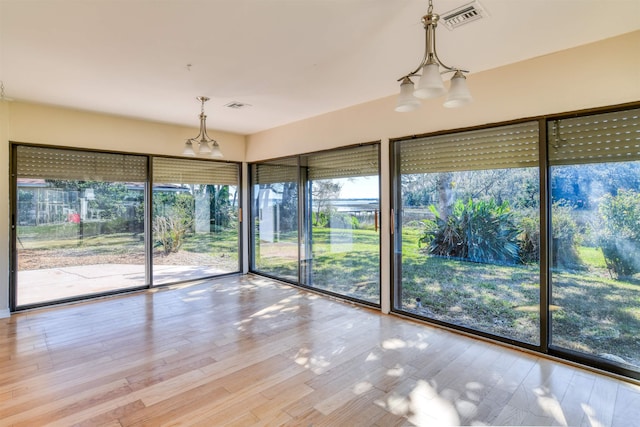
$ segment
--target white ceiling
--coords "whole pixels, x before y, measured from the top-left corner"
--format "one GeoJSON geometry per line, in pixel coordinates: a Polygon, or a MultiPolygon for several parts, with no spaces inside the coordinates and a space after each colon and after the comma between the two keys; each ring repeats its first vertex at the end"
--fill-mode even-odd
{"type": "MultiPolygon", "coordinates": [[[[415,68],[423,55],[424,33],[420,20],[427,10],[428,0],[0,0],[0,75],[7,97],[24,100],[197,127],[200,104],[194,97],[204,95],[212,98],[205,106],[208,128],[248,134],[397,93],[397,79],[415,68]],[[235,110],[224,105],[234,101],[250,104],[248,108],[235,110]]],[[[640,29],[640,0],[479,0],[490,16],[450,31],[440,24],[437,34],[438,55],[445,63],[471,70],[468,82],[471,88],[474,73],[640,29]]],[[[440,14],[470,2],[470,0],[434,0],[434,11],[440,14]]]]}

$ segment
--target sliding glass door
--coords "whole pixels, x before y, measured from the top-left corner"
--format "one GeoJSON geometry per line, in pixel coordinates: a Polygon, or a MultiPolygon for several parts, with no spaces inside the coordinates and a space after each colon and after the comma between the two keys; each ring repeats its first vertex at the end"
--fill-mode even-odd
{"type": "Polygon", "coordinates": [[[15,306],[39,305],[44,303],[125,289],[144,287],[147,283],[145,272],[145,237],[144,220],[145,192],[147,177],[147,157],[140,156],[89,152],[26,146],[17,146],[16,151],[16,216],[15,225],[17,268],[14,282],[15,306]]]}
{"type": "Polygon", "coordinates": [[[395,276],[394,310],[490,335],[534,345],[540,344],[540,294],[539,243],[540,239],[538,149],[538,122],[517,124],[395,142],[395,152],[398,188],[395,205],[395,276]]]}
{"type": "Polygon", "coordinates": [[[185,159],[163,158],[157,157],[153,159],[152,227],[153,253],[153,284],[158,285],[190,280],[239,271],[239,204],[241,198],[239,194],[239,168],[238,164],[185,159]]]}
{"type": "Polygon", "coordinates": [[[240,272],[240,167],[239,163],[108,153],[17,144],[12,144],[13,197],[11,201],[14,230],[13,237],[11,291],[11,309],[20,309],[130,290],[240,272]],[[155,181],[151,192],[148,187],[152,177],[155,181]]]}
{"type": "Polygon", "coordinates": [[[251,212],[252,220],[252,270],[272,276],[295,282],[298,280],[298,240],[299,220],[298,209],[299,205],[298,192],[298,158],[286,158],[252,165],[252,208],[251,212]]]}
{"type": "Polygon", "coordinates": [[[305,178],[304,230],[301,248],[301,284],[376,304],[380,303],[380,267],[378,145],[366,145],[361,147],[343,149],[305,155],[301,157],[301,170],[305,178]]]}
{"type": "Polygon", "coordinates": [[[251,226],[252,250],[252,271],[283,279],[300,285],[374,305],[380,305],[379,144],[364,144],[360,146],[331,150],[259,163],[251,165],[252,193],[251,226]]]}

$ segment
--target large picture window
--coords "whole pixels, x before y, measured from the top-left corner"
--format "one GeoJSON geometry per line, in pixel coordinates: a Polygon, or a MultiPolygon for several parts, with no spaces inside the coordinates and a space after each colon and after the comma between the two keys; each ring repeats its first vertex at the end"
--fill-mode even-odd
{"type": "Polygon", "coordinates": [[[518,124],[396,142],[394,146],[399,187],[396,201],[394,310],[533,345],[540,343],[539,202],[540,198],[538,164],[538,122],[527,122],[518,124]]]}
{"type": "Polygon", "coordinates": [[[548,149],[552,205],[551,278],[551,345],[556,348],[599,358],[637,371],[640,367],[640,216],[640,109],[622,111],[553,121],[548,124],[548,149]]]}

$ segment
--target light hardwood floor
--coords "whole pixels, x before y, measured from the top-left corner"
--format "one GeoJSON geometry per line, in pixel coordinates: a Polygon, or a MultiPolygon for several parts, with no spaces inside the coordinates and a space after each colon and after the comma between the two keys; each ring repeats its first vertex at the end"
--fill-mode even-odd
{"type": "Polygon", "coordinates": [[[187,286],[167,288],[101,300],[16,314],[0,321],[0,426],[78,425],[95,426],[189,425],[216,426],[292,425],[296,426],[511,425],[640,426],[640,386],[543,358],[316,295],[268,279],[249,275],[220,279],[187,286]]]}

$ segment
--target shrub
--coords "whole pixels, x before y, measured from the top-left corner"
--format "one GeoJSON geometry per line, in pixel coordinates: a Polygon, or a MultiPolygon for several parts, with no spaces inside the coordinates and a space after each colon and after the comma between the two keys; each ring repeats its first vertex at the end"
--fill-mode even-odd
{"type": "Polygon", "coordinates": [[[348,214],[332,212],[328,214],[324,226],[329,228],[348,229],[358,229],[360,225],[358,220],[355,216],[348,214]]]}
{"type": "Polygon", "coordinates": [[[572,214],[573,207],[561,202],[555,202],[552,207],[552,266],[557,267],[578,270],[584,269],[584,265],[580,259],[577,248],[581,241],[579,229],[577,224],[572,214]]]}
{"type": "Polygon", "coordinates": [[[312,212],[312,223],[317,226],[322,227],[328,227],[329,217],[327,213],[323,211],[324,212],[312,212]]]}
{"type": "Polygon", "coordinates": [[[539,262],[540,254],[540,223],[537,215],[533,216],[522,216],[518,222],[518,228],[520,232],[518,237],[518,241],[520,257],[521,262],[527,264],[535,263],[539,262]]]}
{"type": "Polygon", "coordinates": [[[599,210],[603,222],[599,239],[599,244],[602,249],[608,269],[616,278],[628,277],[640,271],[640,262],[638,258],[640,238],[640,193],[630,190],[620,190],[617,195],[605,195],[600,203],[599,210]]]}
{"type": "Polygon", "coordinates": [[[156,216],[153,220],[153,235],[157,245],[162,247],[164,255],[174,252],[178,252],[183,242],[185,236],[191,225],[191,221],[186,220],[178,216],[156,216]]]}
{"type": "Polygon", "coordinates": [[[517,237],[519,232],[514,223],[514,218],[507,202],[498,205],[493,199],[486,201],[474,201],[470,198],[467,203],[457,200],[453,207],[452,212],[446,220],[442,219],[433,205],[429,208],[435,216],[435,220],[423,220],[425,230],[419,241],[419,245],[428,245],[428,252],[434,255],[459,258],[479,262],[492,262],[515,263],[519,261],[517,237]]]}

